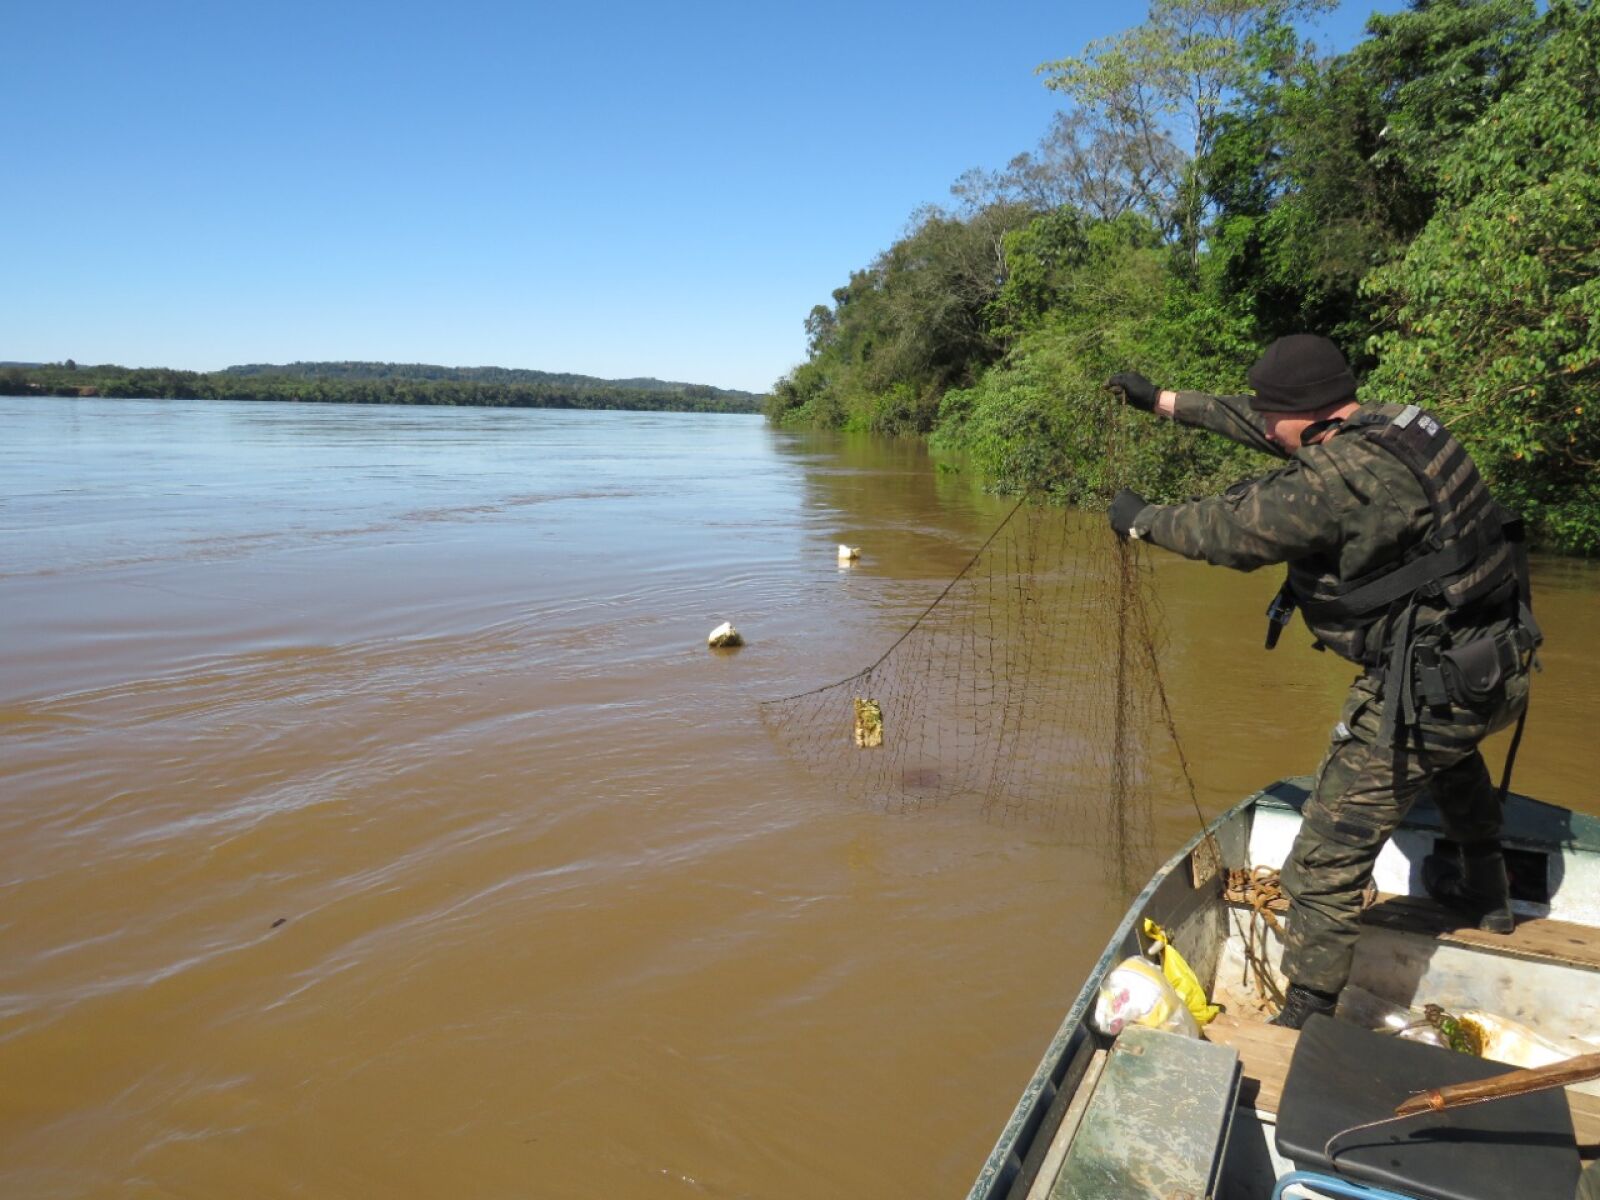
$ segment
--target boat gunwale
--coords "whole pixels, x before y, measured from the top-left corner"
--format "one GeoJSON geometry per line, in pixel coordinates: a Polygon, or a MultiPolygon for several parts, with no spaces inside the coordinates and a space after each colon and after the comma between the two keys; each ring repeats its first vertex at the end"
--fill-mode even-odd
{"type": "Polygon", "coordinates": [[[1206,824],[1154,872],[1148,883],[1132,900],[1043,1055],[968,1194],[968,1200],[997,1200],[1009,1190],[1025,1164],[1026,1152],[1018,1153],[1018,1144],[1026,1133],[1030,1148],[1055,1096],[1041,1104],[1048,1087],[1057,1087],[1053,1079],[1069,1062],[1074,1040],[1086,1023],[1086,1014],[1107,971],[1126,954],[1126,948],[1155,894],[1203,841],[1252,809],[1262,799],[1275,799],[1273,792],[1286,785],[1302,787],[1310,780],[1284,778],[1244,798],[1206,824]]]}

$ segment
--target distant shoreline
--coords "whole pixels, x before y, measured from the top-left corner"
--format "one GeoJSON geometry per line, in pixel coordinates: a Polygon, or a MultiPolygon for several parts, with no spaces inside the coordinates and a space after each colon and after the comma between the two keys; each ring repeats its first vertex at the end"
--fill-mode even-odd
{"type": "Polygon", "coordinates": [[[750,392],[650,379],[615,380],[500,368],[446,368],[423,364],[325,363],[247,366],[206,373],[154,368],[131,369],[113,365],[83,366],[70,362],[61,364],[0,366],[0,394],[68,398],[235,400],[242,401],[529,408],[666,412],[761,413],[763,397],[750,392]]]}

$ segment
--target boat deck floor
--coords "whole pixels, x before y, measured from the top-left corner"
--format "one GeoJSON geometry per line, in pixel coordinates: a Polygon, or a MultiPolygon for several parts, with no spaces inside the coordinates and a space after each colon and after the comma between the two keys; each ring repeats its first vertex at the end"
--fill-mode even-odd
{"type": "MultiPolygon", "coordinates": [[[[1224,1012],[1207,1025],[1203,1035],[1210,1041],[1229,1046],[1239,1054],[1242,1075],[1239,1104],[1270,1116],[1276,1116],[1284,1082],[1299,1034],[1256,1019],[1242,1019],[1224,1012]]],[[[1581,1157],[1588,1163],[1600,1158],[1600,1098],[1566,1089],[1581,1157]]]]}
{"type": "MultiPolygon", "coordinates": [[[[1499,935],[1461,927],[1458,917],[1427,899],[1383,895],[1363,913],[1363,927],[1414,936],[1499,957],[1549,964],[1576,972],[1579,978],[1600,970],[1600,929],[1546,918],[1520,918],[1513,934],[1499,935]]],[[[1274,1118],[1299,1033],[1268,1024],[1266,1006],[1248,989],[1220,987],[1216,998],[1227,1010],[1204,1029],[1206,1039],[1233,1047],[1241,1058],[1242,1078],[1238,1105],[1274,1118]]],[[[1588,1163],[1600,1158],[1600,1096],[1568,1088],[1567,1094],[1581,1156],[1588,1163]]],[[[1248,907],[1230,906],[1248,916],[1248,907]]]]}

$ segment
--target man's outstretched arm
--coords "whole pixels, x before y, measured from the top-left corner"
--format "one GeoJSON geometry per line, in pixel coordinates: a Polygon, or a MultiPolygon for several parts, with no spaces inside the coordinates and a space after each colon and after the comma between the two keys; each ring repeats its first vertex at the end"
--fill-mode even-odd
{"type": "Polygon", "coordinates": [[[1295,462],[1269,475],[1230,489],[1220,496],[1176,505],[1147,505],[1127,522],[1135,536],[1190,558],[1249,572],[1264,565],[1287,562],[1336,549],[1342,538],[1340,504],[1316,473],[1295,462]]]}
{"type": "Polygon", "coordinates": [[[1192,391],[1176,392],[1164,390],[1159,393],[1157,410],[1183,424],[1203,429],[1281,459],[1289,457],[1288,451],[1267,439],[1263,417],[1251,406],[1248,396],[1218,396],[1192,391]]]}
{"type": "Polygon", "coordinates": [[[1288,453],[1267,438],[1263,418],[1251,407],[1248,396],[1215,396],[1198,392],[1181,392],[1158,388],[1142,375],[1135,372],[1124,372],[1112,376],[1105,386],[1121,396],[1129,406],[1170,418],[1184,424],[1204,429],[1279,458],[1288,458],[1288,453]]]}

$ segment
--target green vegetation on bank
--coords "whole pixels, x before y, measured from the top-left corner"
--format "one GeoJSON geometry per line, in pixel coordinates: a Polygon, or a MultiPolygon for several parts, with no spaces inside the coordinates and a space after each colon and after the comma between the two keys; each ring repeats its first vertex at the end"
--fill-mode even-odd
{"type": "MultiPolygon", "coordinates": [[[[1099,387],[1114,369],[1138,369],[1164,387],[1243,391],[1245,368],[1272,339],[1296,331],[1325,333],[1346,349],[1368,402],[1419,402],[1441,413],[1471,448],[1502,499],[1527,514],[1545,545],[1588,554],[1600,552],[1600,20],[1592,0],[1415,0],[1410,10],[1370,18],[1365,41],[1339,58],[1318,57],[1293,27],[1330,0],[1153,0],[1147,22],[1040,70],[1072,102],[1037,149],[996,172],[971,171],[954,186],[955,205],[917,211],[904,235],[806,318],[809,359],[776,384],[765,409],[774,422],[928,436],[935,447],[964,452],[994,487],[1045,486],[1069,501],[1103,496],[1108,422],[1127,422],[1099,387]]],[[[1164,500],[1212,489],[1261,467],[1253,454],[1163,423],[1129,422],[1117,442],[1137,488],[1164,500]]]]}
{"type": "Polygon", "coordinates": [[[747,392],[651,379],[605,380],[586,376],[500,368],[452,368],[419,364],[328,362],[238,366],[207,374],[166,369],[131,369],[112,365],[82,366],[69,361],[62,364],[0,366],[0,394],[148,398],[519,407],[751,413],[760,411],[762,397],[747,392]]]}

